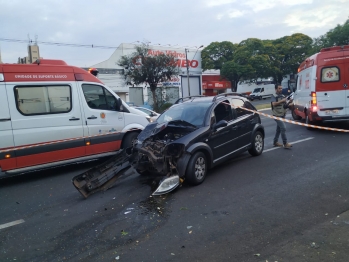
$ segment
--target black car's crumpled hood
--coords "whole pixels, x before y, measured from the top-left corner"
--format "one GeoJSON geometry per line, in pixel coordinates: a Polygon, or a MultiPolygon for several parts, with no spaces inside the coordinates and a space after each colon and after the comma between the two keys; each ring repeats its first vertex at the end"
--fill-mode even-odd
{"type": "Polygon", "coordinates": [[[173,120],[175,121],[171,121],[163,123],[157,123],[157,122],[147,125],[145,129],[139,134],[138,139],[141,142],[151,137],[158,136],[159,139],[163,139],[165,135],[174,133],[189,133],[197,129],[197,127],[185,121],[181,120],[173,120]]]}

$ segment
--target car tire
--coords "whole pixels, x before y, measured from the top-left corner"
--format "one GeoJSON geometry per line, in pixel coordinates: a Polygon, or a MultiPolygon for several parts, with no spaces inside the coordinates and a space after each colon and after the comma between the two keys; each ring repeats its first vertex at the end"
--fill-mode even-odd
{"type": "Polygon", "coordinates": [[[253,156],[260,156],[258,155],[262,154],[264,147],[264,139],[263,134],[259,131],[258,131],[254,134],[252,142],[252,148],[247,151],[253,156]]]}
{"type": "Polygon", "coordinates": [[[294,120],[301,120],[302,118],[302,117],[297,115],[294,111],[294,110],[291,111],[292,117],[294,120]]]}
{"type": "MultiPolygon", "coordinates": [[[[312,121],[310,121],[307,111],[306,113],[305,124],[310,125],[314,125],[314,122],[312,121]]],[[[306,126],[307,130],[313,130],[313,128],[308,126],[306,126]]]]}
{"type": "Polygon", "coordinates": [[[137,142],[137,138],[139,134],[138,132],[132,132],[130,133],[129,133],[124,137],[121,148],[124,149],[128,148],[132,146],[137,142]]]}
{"type": "Polygon", "coordinates": [[[199,151],[194,154],[190,159],[187,167],[186,174],[186,179],[190,185],[198,185],[202,183],[206,177],[208,165],[207,162],[207,158],[205,154],[203,152],[199,151]]]}

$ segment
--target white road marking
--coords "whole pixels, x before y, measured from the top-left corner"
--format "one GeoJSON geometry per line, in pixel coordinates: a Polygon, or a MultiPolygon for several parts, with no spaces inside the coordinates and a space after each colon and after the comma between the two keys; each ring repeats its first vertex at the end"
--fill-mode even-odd
{"type": "MultiPolygon", "coordinates": [[[[314,137],[311,137],[307,138],[300,140],[292,142],[289,143],[292,144],[292,145],[298,143],[313,139],[314,139],[314,137]]],[[[275,147],[265,150],[263,150],[263,153],[266,152],[274,150],[281,148],[284,148],[282,147],[275,147]]]]}
{"type": "Polygon", "coordinates": [[[11,222],[0,225],[0,229],[2,229],[16,225],[26,222],[22,219],[21,219],[19,220],[18,220],[11,222]]]}

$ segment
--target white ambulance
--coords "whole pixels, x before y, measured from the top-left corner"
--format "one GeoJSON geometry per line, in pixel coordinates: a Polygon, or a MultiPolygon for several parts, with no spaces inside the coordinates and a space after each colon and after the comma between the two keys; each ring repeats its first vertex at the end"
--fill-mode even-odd
{"type": "Polygon", "coordinates": [[[46,168],[103,157],[115,154],[120,148],[130,146],[140,131],[149,123],[150,119],[146,114],[131,108],[97,78],[88,72],[80,68],[68,65],[62,60],[46,60],[42,59],[33,64],[28,65],[16,64],[0,64],[0,177],[46,168]]]}
{"type": "Polygon", "coordinates": [[[297,80],[296,90],[294,96],[294,109],[291,114],[295,120],[305,119],[305,123],[314,124],[317,122],[342,121],[349,120],[349,45],[321,49],[319,53],[315,54],[308,58],[299,66],[297,80]]]}

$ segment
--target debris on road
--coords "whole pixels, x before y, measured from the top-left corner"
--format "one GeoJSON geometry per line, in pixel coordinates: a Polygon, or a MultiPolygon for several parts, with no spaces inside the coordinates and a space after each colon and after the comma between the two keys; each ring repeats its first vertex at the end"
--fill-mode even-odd
{"type": "Polygon", "coordinates": [[[315,242],[312,242],[311,245],[312,248],[317,248],[315,249],[319,248],[319,244],[318,246],[315,242]]]}

